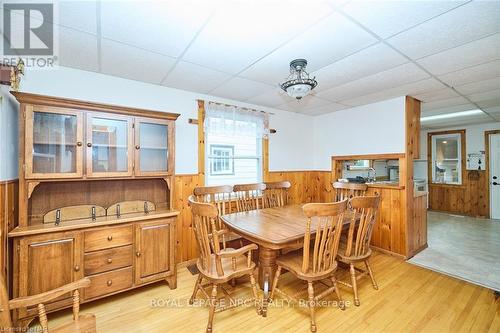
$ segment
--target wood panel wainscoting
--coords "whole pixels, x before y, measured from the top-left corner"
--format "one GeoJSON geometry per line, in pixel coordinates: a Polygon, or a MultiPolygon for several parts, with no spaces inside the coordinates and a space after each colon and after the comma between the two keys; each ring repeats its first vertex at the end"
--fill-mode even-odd
{"type": "MultiPolygon", "coordinates": [[[[406,141],[405,153],[411,158],[406,159],[404,154],[384,154],[390,158],[400,159],[401,170],[400,174],[406,186],[397,189],[385,188],[379,186],[375,189],[383,195],[381,207],[386,207],[386,211],[380,214],[377,221],[383,221],[376,224],[377,232],[372,239],[381,249],[404,256],[411,256],[427,246],[426,229],[426,223],[421,218],[418,222],[415,218],[426,216],[422,213],[416,214],[413,210],[413,205],[407,208],[406,201],[413,202],[413,158],[419,157],[420,101],[410,97],[406,97],[405,107],[406,141]],[[418,231],[420,236],[407,243],[406,239],[407,226],[412,233],[418,231]],[[403,212],[396,212],[396,207],[403,207],[403,212]],[[410,221],[408,227],[405,221],[410,221]]],[[[205,115],[205,101],[198,99],[198,117],[197,121],[198,131],[198,174],[176,175],[173,202],[174,209],[180,212],[178,219],[176,254],[176,259],[178,263],[195,259],[198,255],[194,233],[191,223],[192,219],[187,200],[196,186],[205,186],[205,135],[203,126],[205,115]]],[[[269,171],[269,139],[263,139],[263,166],[263,181],[267,182],[284,181],[290,181],[291,185],[289,193],[290,204],[295,204],[313,202],[329,202],[333,200],[334,194],[331,183],[336,177],[335,168],[331,171],[269,171]]]]}
{"type": "Polygon", "coordinates": [[[371,244],[376,247],[385,251],[395,253],[404,256],[410,256],[410,251],[407,247],[407,224],[406,213],[407,209],[406,202],[406,193],[407,185],[404,177],[405,153],[400,153],[396,154],[380,154],[366,155],[336,156],[332,157],[332,173],[331,178],[335,181],[342,177],[343,161],[350,160],[366,159],[370,160],[377,159],[398,159],[400,167],[400,182],[398,186],[390,185],[369,184],[366,195],[380,195],[381,201],[378,215],[374,226],[371,244]]]}
{"type": "MultiPolygon", "coordinates": [[[[179,263],[197,258],[198,253],[194,231],[192,227],[192,219],[191,212],[188,205],[188,197],[192,194],[195,187],[204,186],[204,179],[203,175],[197,174],[177,174],[175,177],[175,190],[173,196],[173,206],[175,210],[180,212],[178,217],[177,226],[176,262],[179,263]]],[[[327,202],[331,201],[333,196],[331,186],[331,171],[267,171],[264,175],[264,181],[268,182],[283,181],[290,181],[291,187],[288,193],[290,204],[295,204],[313,202],[327,202]]]]}
{"type": "Polygon", "coordinates": [[[419,143],[421,102],[411,97],[406,96],[404,113],[405,119],[405,149],[403,153],[339,156],[332,156],[332,172],[331,179],[336,182],[342,175],[343,161],[366,159],[370,160],[381,159],[399,159],[399,186],[390,185],[368,184],[368,195],[378,194],[382,197],[379,212],[374,228],[371,244],[379,249],[408,258],[427,247],[427,230],[426,209],[422,202],[427,194],[418,194],[414,192],[413,167],[413,160],[419,157],[420,148],[419,143]]]}
{"type": "Polygon", "coordinates": [[[488,187],[488,179],[486,174],[487,170],[466,170],[466,129],[454,130],[434,132],[428,133],[428,154],[427,158],[428,162],[429,188],[429,209],[439,211],[455,214],[477,217],[489,217],[488,187]],[[442,184],[432,183],[432,135],[453,134],[456,133],[461,134],[461,153],[462,185],[442,184]]]}

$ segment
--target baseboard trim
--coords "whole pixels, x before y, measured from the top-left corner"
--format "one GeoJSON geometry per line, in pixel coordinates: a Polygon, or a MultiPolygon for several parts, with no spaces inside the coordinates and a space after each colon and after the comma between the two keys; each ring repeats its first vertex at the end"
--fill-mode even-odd
{"type": "Polygon", "coordinates": [[[374,250],[378,252],[380,252],[384,254],[390,255],[404,260],[409,259],[404,255],[387,250],[382,248],[371,245],[369,246],[374,250]]]}
{"type": "Polygon", "coordinates": [[[177,268],[183,268],[197,263],[198,258],[193,258],[195,259],[192,259],[180,262],[176,264],[177,266],[177,268]]]}

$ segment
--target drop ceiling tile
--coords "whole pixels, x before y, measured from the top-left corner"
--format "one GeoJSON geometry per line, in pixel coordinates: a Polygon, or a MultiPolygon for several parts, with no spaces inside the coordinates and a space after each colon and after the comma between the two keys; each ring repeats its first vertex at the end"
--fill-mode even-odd
{"type": "Polygon", "coordinates": [[[484,63],[500,59],[500,33],[497,34],[439,53],[417,60],[418,63],[435,75],[440,75],[448,73],[484,63]]]}
{"type": "Polygon", "coordinates": [[[116,76],[134,80],[157,84],[161,82],[175,63],[175,59],[173,58],[161,55],[130,46],[105,39],[102,39],[101,48],[101,69],[102,73],[116,76]]]}
{"type": "Polygon", "coordinates": [[[480,114],[478,115],[448,119],[436,120],[426,122],[421,125],[423,129],[437,129],[449,127],[464,126],[476,124],[487,123],[493,122],[492,121],[491,117],[485,114],[480,114]]]}
{"type": "MultiPolygon", "coordinates": [[[[459,97],[459,94],[454,91],[450,88],[443,88],[445,89],[434,90],[424,93],[412,96],[415,98],[423,102],[430,102],[435,101],[452,98],[455,97],[459,97]]],[[[443,86],[445,85],[440,85],[443,86]]]]}
{"type": "Polygon", "coordinates": [[[412,82],[416,82],[429,77],[430,76],[412,63],[408,63],[383,72],[372,75],[323,91],[317,93],[318,97],[334,101],[348,100],[357,97],[371,94],[412,82]]]}
{"type": "Polygon", "coordinates": [[[285,79],[289,72],[289,62],[294,59],[301,58],[308,60],[307,70],[311,72],[330,64],[370,45],[377,41],[374,37],[338,13],[334,13],[321,21],[275,51],[262,59],[240,74],[240,76],[269,84],[275,84],[285,79]],[[328,42],[325,42],[325,32],[328,32],[328,42]]]}
{"type": "Polygon", "coordinates": [[[468,95],[466,97],[470,99],[471,101],[476,102],[480,102],[492,100],[497,99],[500,95],[500,86],[499,89],[486,91],[468,95]]]}
{"type": "Polygon", "coordinates": [[[455,87],[456,90],[465,95],[468,95],[478,93],[485,92],[497,89],[500,89],[500,76],[495,78],[471,83],[455,87]]]}
{"type": "Polygon", "coordinates": [[[495,115],[500,115],[500,105],[495,107],[484,108],[483,111],[484,111],[490,114],[495,115]]]}
{"type": "Polygon", "coordinates": [[[235,77],[220,86],[210,92],[210,94],[231,99],[243,101],[255,96],[262,94],[273,89],[278,89],[275,87],[258,82],[238,77],[235,77]]]}
{"type": "Polygon", "coordinates": [[[246,102],[258,105],[262,105],[270,107],[275,107],[283,104],[290,101],[291,97],[286,94],[286,93],[276,86],[273,90],[267,91],[262,94],[249,98],[246,102]]]}
{"type": "Polygon", "coordinates": [[[350,108],[350,106],[343,105],[338,103],[333,103],[333,102],[325,106],[309,109],[302,112],[301,113],[309,115],[318,115],[325,114],[350,108]]]}
{"type": "Polygon", "coordinates": [[[318,82],[317,91],[321,91],[380,72],[397,66],[407,62],[407,59],[389,47],[379,42],[378,44],[364,49],[354,54],[333,63],[316,71],[311,73],[312,76],[316,76],[318,82]]]}
{"type": "MultiPolygon", "coordinates": [[[[264,3],[258,6],[250,2],[232,2],[217,11],[184,55],[184,60],[229,73],[236,74],[271,52],[329,14],[332,10],[328,4],[321,2],[313,2],[305,6],[298,2],[281,2],[275,1],[264,3]]],[[[291,59],[281,59],[279,63],[285,66],[285,72],[280,75],[286,75],[288,71],[287,64],[291,59]]]]}
{"type": "Polygon", "coordinates": [[[358,21],[383,38],[386,38],[411,27],[430,19],[460,5],[466,1],[379,1],[375,2],[365,1],[352,1],[343,7],[344,11],[358,21]]]}
{"type": "Polygon", "coordinates": [[[315,108],[322,107],[332,103],[332,102],[316,97],[313,95],[308,95],[300,100],[292,99],[281,105],[277,107],[284,110],[296,112],[300,112],[315,108]]]}
{"type": "Polygon", "coordinates": [[[166,79],[162,84],[170,87],[202,93],[206,93],[220,85],[231,77],[230,75],[191,63],[180,61],[168,75],[166,79]]]}
{"type": "Polygon", "coordinates": [[[484,109],[486,108],[490,108],[500,106],[500,96],[496,97],[490,99],[484,100],[482,100],[475,103],[480,107],[484,109]]]}
{"type": "Polygon", "coordinates": [[[75,68],[90,71],[99,72],[97,44],[97,38],[95,35],[61,27],[59,29],[59,45],[58,64],[62,66],[75,68]]]}
{"type": "Polygon", "coordinates": [[[203,2],[193,1],[178,2],[174,3],[163,1],[101,1],[102,37],[117,41],[165,55],[177,57],[185,50],[209,16],[211,12],[203,2]]]}
{"type": "Polygon", "coordinates": [[[496,1],[474,1],[466,4],[395,36],[387,40],[392,45],[413,59],[417,59],[482,38],[495,33],[500,32],[500,3],[496,1]]]}
{"type": "Polygon", "coordinates": [[[353,0],[328,0],[328,2],[335,6],[339,6],[339,7],[343,6],[353,0]]]}
{"type": "Polygon", "coordinates": [[[363,105],[393,98],[400,96],[411,96],[415,97],[417,94],[421,94],[425,92],[430,92],[436,90],[442,90],[444,86],[441,83],[434,79],[430,78],[431,79],[425,79],[417,82],[413,82],[401,85],[374,93],[366,95],[339,101],[343,104],[356,106],[363,105]]]}
{"type": "Polygon", "coordinates": [[[442,81],[452,86],[457,86],[469,83],[485,80],[496,77],[500,77],[500,60],[496,60],[494,61],[488,62],[475,66],[468,67],[463,69],[439,76],[442,81]]]}
{"type": "Polygon", "coordinates": [[[58,1],[56,3],[59,14],[57,23],[62,26],[93,34],[97,34],[97,16],[96,1],[58,1]]]}
{"type": "Polygon", "coordinates": [[[458,112],[472,110],[477,109],[477,107],[471,103],[467,103],[459,105],[448,107],[429,109],[428,104],[430,103],[428,103],[423,102],[421,110],[422,110],[422,116],[429,116],[441,114],[458,112]]]}
{"type": "MultiPolygon", "coordinates": [[[[470,103],[466,98],[459,96],[461,97],[455,97],[447,99],[424,103],[424,106],[425,110],[430,110],[443,108],[461,105],[467,104],[471,104],[470,103]]],[[[473,109],[475,108],[474,106],[473,109]]]]}

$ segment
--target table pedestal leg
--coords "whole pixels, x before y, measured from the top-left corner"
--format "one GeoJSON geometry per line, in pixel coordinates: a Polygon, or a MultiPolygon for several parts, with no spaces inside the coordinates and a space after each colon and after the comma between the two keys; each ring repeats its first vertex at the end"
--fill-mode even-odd
{"type": "Polygon", "coordinates": [[[264,292],[263,301],[262,314],[265,318],[267,314],[267,309],[272,283],[275,273],[277,269],[276,260],[278,254],[278,250],[274,250],[262,247],[259,247],[259,284],[264,292]]]}

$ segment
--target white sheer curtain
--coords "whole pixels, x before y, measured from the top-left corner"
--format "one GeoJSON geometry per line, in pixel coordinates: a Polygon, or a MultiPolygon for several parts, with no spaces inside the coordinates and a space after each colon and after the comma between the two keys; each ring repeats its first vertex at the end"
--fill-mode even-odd
{"type": "Polygon", "coordinates": [[[204,126],[205,132],[213,135],[231,137],[244,137],[267,138],[269,130],[268,114],[264,112],[233,106],[211,102],[207,102],[205,108],[205,117],[204,126]]]}

